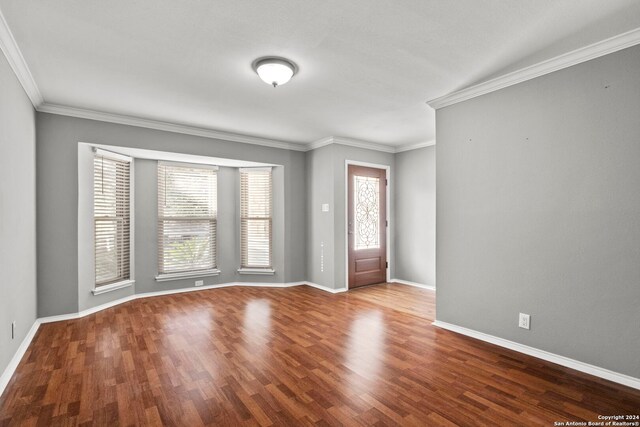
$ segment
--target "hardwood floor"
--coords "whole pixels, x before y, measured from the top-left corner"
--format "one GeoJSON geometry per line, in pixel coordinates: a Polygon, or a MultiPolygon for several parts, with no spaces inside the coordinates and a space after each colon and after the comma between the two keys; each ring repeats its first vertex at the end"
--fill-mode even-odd
{"type": "Polygon", "coordinates": [[[264,425],[553,425],[554,421],[598,421],[598,415],[640,414],[640,392],[511,351],[433,327],[434,301],[433,292],[391,283],[334,295],[308,287],[278,289],[258,288],[225,288],[135,300],[80,319],[42,325],[0,400],[0,426],[23,425],[264,425]]]}

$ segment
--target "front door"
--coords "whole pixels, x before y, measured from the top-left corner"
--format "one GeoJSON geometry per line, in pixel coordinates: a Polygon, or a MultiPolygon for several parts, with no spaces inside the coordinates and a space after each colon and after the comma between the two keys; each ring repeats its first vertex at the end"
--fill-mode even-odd
{"type": "Polygon", "coordinates": [[[386,251],[386,229],[387,225],[386,210],[386,170],[353,165],[348,165],[348,247],[349,269],[349,289],[362,286],[385,282],[387,266],[386,251]]]}

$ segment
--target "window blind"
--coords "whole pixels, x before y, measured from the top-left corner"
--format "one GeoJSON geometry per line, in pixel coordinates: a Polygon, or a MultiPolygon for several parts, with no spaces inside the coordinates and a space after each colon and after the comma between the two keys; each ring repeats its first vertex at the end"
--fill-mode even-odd
{"type": "Polygon", "coordinates": [[[240,169],[241,193],[241,268],[272,268],[272,172],[270,168],[261,168],[259,169],[240,169]]]}
{"type": "Polygon", "coordinates": [[[158,256],[159,274],[181,273],[215,269],[217,265],[216,247],[217,225],[217,169],[204,167],[176,165],[159,162],[158,168],[158,256]]]}
{"type": "Polygon", "coordinates": [[[94,157],[94,236],[95,282],[96,287],[130,279],[130,162],[109,157],[99,152],[94,157]]]}

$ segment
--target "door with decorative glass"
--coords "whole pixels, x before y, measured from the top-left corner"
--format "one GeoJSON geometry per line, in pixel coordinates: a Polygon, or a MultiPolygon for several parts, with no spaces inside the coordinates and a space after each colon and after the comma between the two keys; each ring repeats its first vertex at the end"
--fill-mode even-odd
{"type": "Polygon", "coordinates": [[[354,165],[348,165],[348,240],[349,288],[381,283],[386,281],[387,262],[386,255],[386,229],[387,225],[386,210],[386,170],[354,165]]]}

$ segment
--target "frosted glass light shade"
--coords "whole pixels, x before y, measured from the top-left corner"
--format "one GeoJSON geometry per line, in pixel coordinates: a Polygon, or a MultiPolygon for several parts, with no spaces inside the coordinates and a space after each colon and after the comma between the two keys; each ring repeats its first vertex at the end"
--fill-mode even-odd
{"type": "Polygon", "coordinates": [[[285,59],[271,57],[269,58],[263,58],[255,61],[253,67],[260,78],[266,83],[274,86],[275,87],[287,83],[297,71],[297,67],[291,62],[285,59]]]}

